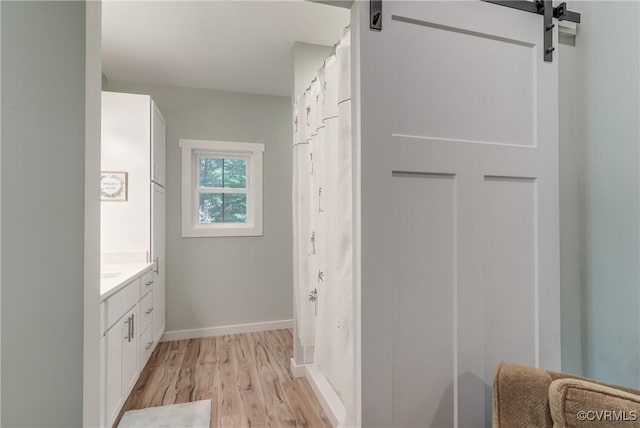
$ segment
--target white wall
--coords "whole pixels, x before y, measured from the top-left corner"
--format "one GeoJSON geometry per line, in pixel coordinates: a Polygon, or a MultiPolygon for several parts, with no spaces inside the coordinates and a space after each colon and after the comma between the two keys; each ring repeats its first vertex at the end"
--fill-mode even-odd
{"type": "Polygon", "coordinates": [[[150,100],[149,96],[103,92],[102,97],[102,113],[101,170],[105,171],[128,172],[128,197],[126,202],[112,201],[101,201],[101,253],[146,252],[150,251],[150,139],[150,100]]]}
{"type": "Polygon", "coordinates": [[[274,321],[292,318],[292,275],[291,152],[291,107],[290,98],[242,94],[211,90],[140,84],[113,81],[108,79],[107,90],[114,91],[149,94],[157,104],[167,122],[166,154],[167,158],[166,240],[167,248],[167,331],[205,328],[239,324],[274,321]],[[264,143],[266,147],[264,155],[264,236],[231,238],[181,238],[181,182],[179,138],[219,140],[264,143]]]}
{"type": "Polygon", "coordinates": [[[640,273],[640,107],[640,4],[636,2],[575,2],[569,6],[582,13],[583,21],[578,27],[575,48],[561,47],[560,53],[567,61],[561,63],[561,123],[565,121],[561,152],[560,170],[564,181],[561,191],[562,203],[562,262],[563,352],[563,369],[575,371],[599,380],[640,388],[640,273]],[[569,103],[563,96],[572,92],[574,99],[569,103]],[[581,357],[576,354],[577,345],[582,347],[581,357]],[[574,130],[568,125],[575,120],[574,130]],[[581,307],[576,301],[579,292],[581,307]]]}
{"type": "Polygon", "coordinates": [[[2,157],[1,161],[2,233],[1,241],[2,253],[2,363],[2,427],[81,427],[83,422],[83,303],[85,122],[85,2],[19,2],[3,1],[1,5],[2,75],[2,157]]]}

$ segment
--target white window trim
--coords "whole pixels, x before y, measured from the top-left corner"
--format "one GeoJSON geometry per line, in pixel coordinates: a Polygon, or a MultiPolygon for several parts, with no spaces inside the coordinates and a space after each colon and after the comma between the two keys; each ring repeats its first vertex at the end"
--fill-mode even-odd
{"type": "Polygon", "coordinates": [[[185,139],[180,139],[179,143],[182,153],[182,237],[218,237],[263,236],[263,202],[262,163],[265,144],[185,139]],[[197,221],[199,197],[198,176],[199,170],[196,166],[196,160],[202,155],[231,158],[247,159],[247,184],[246,191],[239,189],[225,189],[220,191],[224,193],[247,193],[247,223],[231,223],[201,224],[197,221]]]}

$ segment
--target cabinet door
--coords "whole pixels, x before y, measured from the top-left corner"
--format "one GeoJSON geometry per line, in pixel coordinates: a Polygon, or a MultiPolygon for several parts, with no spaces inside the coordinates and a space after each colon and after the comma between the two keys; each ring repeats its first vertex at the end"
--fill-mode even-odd
{"type": "Polygon", "coordinates": [[[154,269],[153,294],[153,324],[154,332],[153,336],[154,340],[158,340],[160,335],[164,332],[165,326],[165,266],[166,268],[165,257],[165,189],[159,186],[153,184],[152,189],[152,256],[155,263],[154,269]]]}
{"type": "Polygon", "coordinates": [[[151,136],[152,140],[151,161],[152,168],[151,175],[152,173],[151,180],[162,186],[165,186],[165,139],[166,125],[163,117],[156,105],[152,99],[151,104],[152,113],[151,111],[151,136]]]}
{"type": "Polygon", "coordinates": [[[106,381],[106,426],[112,426],[130,392],[133,388],[138,377],[139,371],[138,345],[140,336],[139,327],[139,303],[124,315],[105,335],[105,363],[106,371],[105,375],[106,381]]]}
{"type": "Polygon", "coordinates": [[[105,361],[106,371],[105,375],[106,381],[106,414],[107,418],[106,425],[111,426],[117,416],[125,397],[123,391],[123,344],[126,340],[128,332],[128,324],[124,324],[128,318],[125,316],[108,331],[105,336],[105,361]]]}
{"type": "Polygon", "coordinates": [[[139,305],[136,305],[125,317],[125,328],[122,341],[122,373],[123,399],[125,399],[133,387],[137,379],[138,371],[138,335],[139,337],[138,326],[140,324],[139,309],[139,305]]]}

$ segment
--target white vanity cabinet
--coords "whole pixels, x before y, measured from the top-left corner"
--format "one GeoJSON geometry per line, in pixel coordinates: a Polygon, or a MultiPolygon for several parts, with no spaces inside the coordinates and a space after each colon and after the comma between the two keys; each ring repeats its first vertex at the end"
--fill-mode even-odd
{"type": "Polygon", "coordinates": [[[155,103],[151,99],[151,158],[152,164],[151,187],[151,255],[154,266],[154,292],[153,299],[154,305],[153,320],[152,341],[158,341],[164,332],[165,328],[165,204],[165,136],[166,128],[165,121],[155,103]]]}
{"type": "Polygon", "coordinates": [[[145,268],[133,279],[129,281],[116,292],[106,298],[102,303],[103,322],[102,327],[103,335],[102,339],[105,383],[103,415],[104,426],[111,427],[138,379],[139,375],[155,347],[156,342],[153,338],[153,314],[154,310],[153,293],[154,283],[152,265],[147,264],[145,268]]]}
{"type": "Polygon", "coordinates": [[[102,92],[102,126],[101,165],[104,176],[113,173],[124,174],[127,185],[126,201],[115,202],[108,200],[101,204],[101,250],[103,254],[103,273],[113,272],[115,276],[103,276],[101,284],[102,353],[101,370],[102,377],[101,424],[110,428],[165,330],[165,153],[166,123],[161,113],[150,95],[102,92]]]}
{"type": "MultiPolygon", "coordinates": [[[[107,203],[102,205],[103,225],[102,241],[106,242],[103,251],[112,252],[129,251],[130,247],[136,251],[143,250],[148,252],[147,261],[154,264],[152,280],[154,284],[153,303],[153,329],[150,333],[155,344],[165,331],[165,242],[166,124],[163,116],[153,99],[148,95],[134,94],[104,91],[102,95],[102,167],[104,171],[120,171],[128,173],[128,200],[124,203],[107,203]],[[128,208],[135,209],[135,222],[121,222],[122,218],[132,218],[124,210],[128,208]]],[[[143,289],[140,298],[149,291],[143,289]]],[[[143,287],[150,281],[143,280],[143,287]]]]}

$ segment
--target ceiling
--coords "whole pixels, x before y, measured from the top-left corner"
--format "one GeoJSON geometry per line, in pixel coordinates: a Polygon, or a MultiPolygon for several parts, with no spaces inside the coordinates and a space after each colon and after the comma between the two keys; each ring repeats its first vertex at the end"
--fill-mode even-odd
{"type": "Polygon", "coordinates": [[[273,95],[290,96],[293,78],[291,49],[295,41],[314,44],[331,45],[337,42],[343,29],[349,22],[349,10],[342,8],[300,0],[280,1],[261,0],[257,1],[128,1],[103,1],[102,18],[103,72],[108,79],[202,88],[210,88],[238,92],[273,95]]]}

